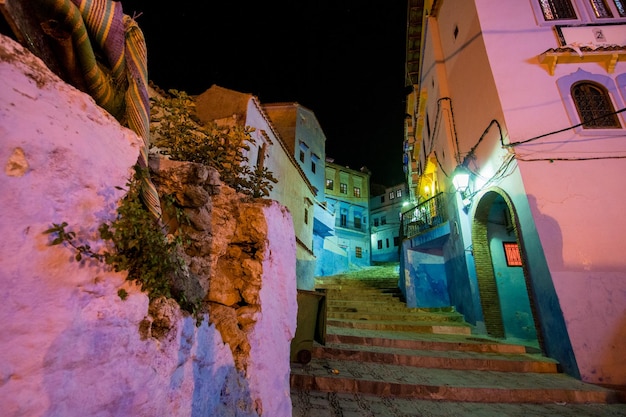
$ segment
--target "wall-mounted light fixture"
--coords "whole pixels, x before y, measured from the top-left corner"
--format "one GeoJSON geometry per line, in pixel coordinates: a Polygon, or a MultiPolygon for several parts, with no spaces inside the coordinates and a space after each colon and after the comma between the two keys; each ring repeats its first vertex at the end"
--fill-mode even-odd
{"type": "Polygon", "coordinates": [[[470,188],[470,179],[471,173],[467,167],[466,168],[463,164],[456,167],[452,174],[452,182],[456,190],[460,195],[462,199],[465,208],[471,203],[469,197],[471,193],[470,188]]]}

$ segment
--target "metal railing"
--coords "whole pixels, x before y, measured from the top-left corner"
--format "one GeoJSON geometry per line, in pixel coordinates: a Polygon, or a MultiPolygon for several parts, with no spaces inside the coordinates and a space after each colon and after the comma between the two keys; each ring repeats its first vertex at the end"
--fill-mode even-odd
{"type": "Polygon", "coordinates": [[[441,224],[448,220],[446,210],[446,201],[444,193],[439,193],[402,214],[402,223],[401,230],[403,234],[403,238],[409,238],[424,232],[441,224]]]}
{"type": "Polygon", "coordinates": [[[356,230],[364,232],[366,231],[365,223],[361,222],[347,221],[343,222],[342,223],[340,219],[337,219],[335,225],[336,227],[353,230],[356,230]]]}

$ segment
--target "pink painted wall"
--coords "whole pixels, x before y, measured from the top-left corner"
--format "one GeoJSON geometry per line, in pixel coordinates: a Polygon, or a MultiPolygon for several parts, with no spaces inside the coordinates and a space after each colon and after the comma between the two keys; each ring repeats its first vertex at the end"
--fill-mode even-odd
{"type": "MultiPolygon", "coordinates": [[[[560,303],[583,380],[609,384],[626,384],[626,364],[622,359],[626,346],[626,261],[623,238],[626,233],[626,218],[623,214],[626,188],[622,178],[626,170],[626,159],[605,159],[609,157],[626,157],[626,129],[588,134],[568,130],[514,148],[525,190],[529,197],[529,205],[560,303]],[[591,161],[523,161],[537,158],[599,158],[591,161]]],[[[626,73],[626,63],[618,62],[613,73],[608,73],[604,66],[598,63],[558,64],[554,75],[550,75],[546,67],[539,64],[537,56],[548,49],[558,47],[557,39],[551,26],[539,26],[529,2],[476,0],[480,25],[508,132],[507,142],[518,142],[565,128],[579,122],[570,118],[565,107],[569,104],[558,89],[557,80],[581,69],[590,74],[608,78],[617,84],[617,77],[626,73]]],[[[626,98],[617,94],[614,102],[617,111],[626,98]]],[[[624,118],[620,116],[622,124],[626,126],[624,118]]]]}

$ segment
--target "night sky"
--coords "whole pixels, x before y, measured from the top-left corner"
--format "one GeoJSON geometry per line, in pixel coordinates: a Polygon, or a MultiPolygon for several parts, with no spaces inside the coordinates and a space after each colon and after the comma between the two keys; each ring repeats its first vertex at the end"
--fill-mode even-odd
{"type": "Polygon", "coordinates": [[[402,169],[402,149],[405,106],[404,72],[406,24],[406,0],[351,0],[200,1],[161,2],[144,0],[122,0],[124,12],[135,17],[147,41],[149,78],[161,88],[182,90],[190,94],[199,94],[214,84],[241,92],[254,94],[264,103],[296,101],[314,112],[327,138],[326,153],[337,163],[357,170],[366,165],[372,172],[372,182],[390,186],[405,181],[402,169]]]}

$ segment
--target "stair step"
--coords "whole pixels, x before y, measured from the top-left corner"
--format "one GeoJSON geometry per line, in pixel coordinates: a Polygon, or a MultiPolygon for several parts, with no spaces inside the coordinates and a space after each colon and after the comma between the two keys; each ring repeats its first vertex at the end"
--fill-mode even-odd
{"type": "Polygon", "coordinates": [[[399,365],[316,358],[306,365],[292,363],[290,383],[292,388],[319,391],[341,393],[356,393],[422,399],[467,402],[500,403],[551,403],[555,402],[578,403],[612,403],[625,401],[621,392],[585,383],[564,374],[531,373],[417,368],[399,365]]]}
{"type": "Polygon", "coordinates": [[[334,293],[330,292],[326,292],[326,298],[332,300],[349,300],[353,301],[366,299],[367,300],[372,300],[389,301],[394,300],[401,303],[398,295],[390,293],[380,293],[365,291],[338,291],[334,293]]]}
{"type": "Polygon", "coordinates": [[[327,298],[327,308],[339,309],[343,308],[347,311],[349,308],[353,311],[375,311],[383,309],[399,310],[409,312],[445,313],[449,313],[456,312],[455,308],[451,306],[439,307],[423,307],[413,308],[407,307],[404,303],[397,299],[373,300],[366,305],[361,302],[349,299],[341,300],[327,298]]]}
{"type": "Polygon", "coordinates": [[[460,416],[465,417],[526,417],[530,416],[591,417],[626,416],[626,404],[608,404],[596,403],[584,404],[552,403],[536,404],[461,402],[454,402],[442,400],[435,401],[410,398],[399,398],[387,395],[383,396],[354,393],[339,393],[291,389],[291,395],[293,406],[293,416],[384,416],[388,417],[397,416],[417,416],[440,417],[460,416]]]}
{"type": "Polygon", "coordinates": [[[389,331],[377,331],[332,327],[327,327],[326,342],[332,343],[371,346],[385,348],[412,349],[417,350],[454,351],[513,354],[536,353],[536,349],[522,345],[505,343],[481,337],[441,334],[389,331]]]}
{"type": "Polygon", "coordinates": [[[447,323],[438,321],[436,322],[415,322],[409,323],[402,321],[387,321],[361,320],[357,321],[348,319],[343,319],[327,318],[326,325],[331,326],[357,329],[372,330],[408,331],[422,333],[453,334],[462,334],[467,335],[471,334],[471,326],[465,322],[461,323],[457,323],[451,322],[447,323]]]}
{"type": "Polygon", "coordinates": [[[416,322],[440,322],[444,323],[453,322],[464,322],[463,316],[455,313],[450,314],[434,313],[424,313],[418,312],[414,313],[400,312],[344,312],[331,310],[330,312],[327,308],[327,318],[339,319],[375,321],[402,321],[407,323],[416,322]]]}
{"type": "Polygon", "coordinates": [[[466,351],[420,350],[386,347],[366,346],[336,343],[326,343],[325,347],[315,343],[312,350],[312,357],[319,358],[371,362],[428,368],[514,372],[559,373],[558,362],[537,354],[500,354],[466,351]]]}

